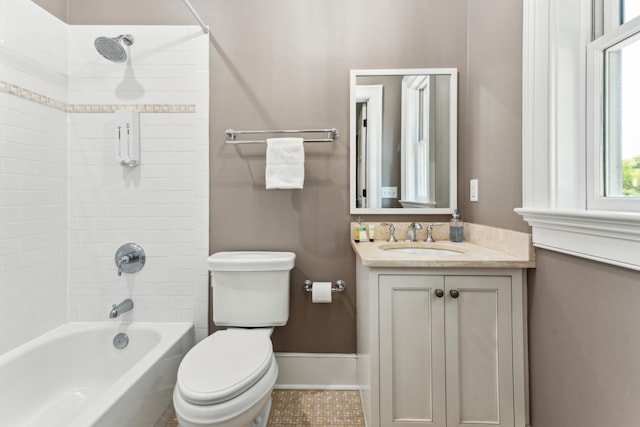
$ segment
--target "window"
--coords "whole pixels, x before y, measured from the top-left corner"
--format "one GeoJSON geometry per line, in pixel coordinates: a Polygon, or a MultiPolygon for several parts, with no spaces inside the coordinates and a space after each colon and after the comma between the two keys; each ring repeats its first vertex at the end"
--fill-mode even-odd
{"type": "Polygon", "coordinates": [[[621,22],[619,23],[624,23],[628,22],[634,18],[640,16],[640,0],[621,0],[620,5],[622,10],[620,14],[621,22]]]}
{"type": "Polygon", "coordinates": [[[400,202],[404,207],[436,207],[435,198],[435,155],[434,130],[430,123],[435,122],[430,118],[433,113],[431,103],[436,101],[432,87],[432,80],[436,77],[431,75],[406,75],[402,81],[402,136],[403,154],[406,153],[401,166],[402,190],[400,202]]]}
{"type": "Polygon", "coordinates": [[[640,197],[640,120],[640,54],[640,33],[635,35],[605,50],[605,104],[604,127],[606,131],[604,138],[604,173],[605,179],[602,193],[604,197],[640,197]]]}
{"type": "Polygon", "coordinates": [[[523,208],[515,210],[532,226],[533,241],[535,246],[625,267],[640,271],[640,171],[640,0],[524,0],[523,128],[523,208]]]}
{"type": "Polygon", "coordinates": [[[587,209],[640,212],[640,119],[640,36],[640,17],[634,7],[639,7],[640,0],[617,3],[605,1],[603,7],[614,12],[603,16],[613,16],[611,24],[607,25],[607,19],[602,20],[605,22],[603,33],[588,45],[587,74],[588,87],[587,98],[588,115],[587,150],[590,161],[587,170],[589,178],[588,184],[587,209]],[[633,19],[629,19],[629,15],[633,15],[633,19]]]}
{"type": "Polygon", "coordinates": [[[433,156],[432,149],[435,144],[433,144],[430,137],[429,120],[430,113],[429,109],[430,89],[430,76],[425,76],[425,80],[418,90],[417,105],[418,120],[417,127],[417,132],[418,136],[415,142],[415,152],[413,160],[416,175],[415,190],[415,200],[422,202],[429,202],[434,195],[434,191],[429,188],[430,181],[435,181],[429,179],[429,163],[433,156]]]}

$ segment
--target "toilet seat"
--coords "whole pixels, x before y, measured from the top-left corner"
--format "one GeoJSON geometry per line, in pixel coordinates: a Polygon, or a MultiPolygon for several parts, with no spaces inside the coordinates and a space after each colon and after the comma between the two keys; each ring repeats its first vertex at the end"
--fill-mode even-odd
{"type": "Polygon", "coordinates": [[[243,393],[227,401],[212,405],[197,405],[184,400],[177,385],[174,389],[173,401],[176,414],[181,427],[248,427],[261,414],[265,407],[269,405],[271,394],[278,375],[278,366],[273,355],[272,363],[262,378],[255,384],[243,393]]]}
{"type": "Polygon", "coordinates": [[[184,400],[195,405],[214,405],[230,400],[241,394],[258,382],[265,374],[274,361],[271,340],[267,334],[251,330],[234,329],[218,331],[206,338],[190,350],[184,358],[178,370],[176,387],[184,400]]]}

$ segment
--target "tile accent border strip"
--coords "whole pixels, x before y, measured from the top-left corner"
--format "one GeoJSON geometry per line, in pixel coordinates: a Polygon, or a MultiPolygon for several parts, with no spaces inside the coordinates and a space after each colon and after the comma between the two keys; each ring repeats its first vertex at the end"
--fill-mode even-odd
{"type": "Polygon", "coordinates": [[[65,112],[72,113],[112,113],[119,109],[133,109],[142,113],[195,113],[196,109],[194,104],[68,104],[41,94],[4,81],[0,81],[0,91],[12,95],[52,108],[65,112]]]}
{"type": "Polygon", "coordinates": [[[49,97],[9,83],[4,81],[0,81],[0,92],[7,93],[42,105],[62,111],[67,111],[68,105],[65,103],[49,97]]]}

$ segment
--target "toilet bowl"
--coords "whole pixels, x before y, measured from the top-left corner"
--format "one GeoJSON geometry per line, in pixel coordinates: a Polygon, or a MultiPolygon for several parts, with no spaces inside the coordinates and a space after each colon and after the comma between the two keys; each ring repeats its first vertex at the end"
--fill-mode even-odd
{"type": "Polygon", "coordinates": [[[274,327],[286,324],[289,313],[289,274],[294,265],[295,254],[290,252],[235,251],[212,254],[208,259],[211,276],[213,320],[216,325],[229,328],[214,333],[196,345],[186,354],[179,367],[173,398],[177,417],[181,427],[266,427],[271,405],[271,393],[278,375],[278,368],[274,355],[270,337],[274,327]]]}
{"type": "Polygon", "coordinates": [[[182,427],[262,427],[266,426],[271,402],[271,394],[278,375],[278,368],[272,349],[269,331],[250,329],[230,329],[216,332],[195,346],[185,357],[180,366],[173,396],[177,419],[182,427]]]}

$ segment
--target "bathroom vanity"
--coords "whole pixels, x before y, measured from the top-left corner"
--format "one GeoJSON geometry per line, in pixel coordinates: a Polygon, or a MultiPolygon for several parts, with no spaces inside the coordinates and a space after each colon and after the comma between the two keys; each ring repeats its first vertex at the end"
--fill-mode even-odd
{"type": "MultiPolygon", "coordinates": [[[[493,425],[507,427],[523,427],[528,425],[528,397],[526,315],[526,269],[536,266],[530,235],[465,223],[465,242],[457,243],[441,240],[434,243],[389,243],[384,240],[352,244],[356,254],[357,272],[357,289],[358,377],[367,425],[371,427],[433,426],[445,427],[493,425]]],[[[441,227],[440,236],[447,235],[446,227],[441,227]]]]}

